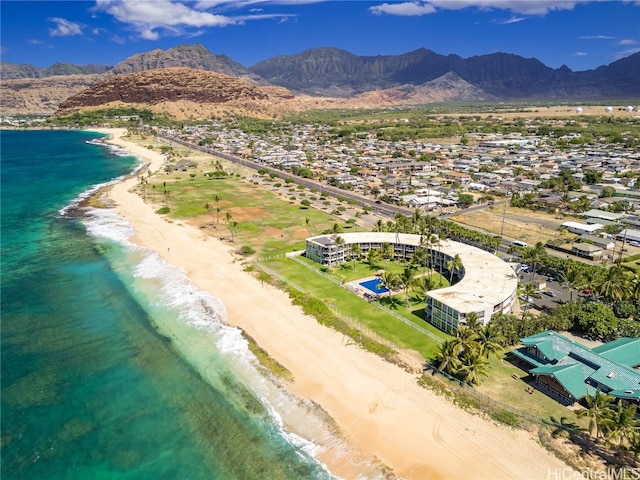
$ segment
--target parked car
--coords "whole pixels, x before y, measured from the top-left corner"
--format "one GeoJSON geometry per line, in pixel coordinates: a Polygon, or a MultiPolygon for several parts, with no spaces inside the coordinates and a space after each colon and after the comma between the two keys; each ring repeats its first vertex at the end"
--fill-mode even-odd
{"type": "Polygon", "coordinates": [[[556,295],[556,292],[552,290],[545,290],[543,293],[548,296],[553,297],[557,296],[556,295]]]}

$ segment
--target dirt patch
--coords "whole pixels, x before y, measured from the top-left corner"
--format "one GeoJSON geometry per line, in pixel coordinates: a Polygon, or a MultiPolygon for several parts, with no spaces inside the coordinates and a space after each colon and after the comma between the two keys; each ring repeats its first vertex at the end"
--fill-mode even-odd
{"type": "Polygon", "coordinates": [[[309,231],[305,228],[298,227],[294,227],[293,232],[293,238],[297,239],[301,239],[309,237],[309,231]]]}
{"type": "Polygon", "coordinates": [[[508,238],[524,240],[530,243],[535,243],[539,241],[545,242],[557,238],[559,234],[559,227],[566,219],[558,219],[549,214],[518,209],[508,208],[505,213],[500,206],[494,210],[490,209],[457,215],[451,219],[462,224],[482,229],[495,234],[502,234],[508,238]]]}
{"type": "Polygon", "coordinates": [[[232,219],[236,221],[247,221],[259,219],[267,217],[268,215],[267,211],[261,208],[257,207],[235,207],[231,209],[232,219]]]}
{"type": "Polygon", "coordinates": [[[283,230],[273,227],[268,226],[264,228],[263,229],[262,233],[264,238],[274,238],[281,237],[283,234],[283,230]]]}

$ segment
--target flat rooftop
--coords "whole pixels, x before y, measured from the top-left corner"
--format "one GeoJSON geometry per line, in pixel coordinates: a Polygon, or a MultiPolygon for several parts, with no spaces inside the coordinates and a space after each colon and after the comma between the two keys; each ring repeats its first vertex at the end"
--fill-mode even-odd
{"type": "MultiPolygon", "coordinates": [[[[464,277],[456,284],[448,287],[428,292],[429,296],[449,306],[462,313],[478,312],[502,303],[515,293],[518,285],[517,275],[509,264],[492,254],[473,246],[449,240],[441,240],[438,246],[432,246],[431,250],[438,250],[451,257],[459,255],[465,271],[464,277]]],[[[398,243],[416,247],[420,245],[420,235],[406,234],[398,234],[391,232],[363,232],[359,233],[344,233],[338,234],[347,244],[360,243],[398,243]]],[[[332,235],[323,235],[306,239],[326,246],[326,238],[332,235]]]]}

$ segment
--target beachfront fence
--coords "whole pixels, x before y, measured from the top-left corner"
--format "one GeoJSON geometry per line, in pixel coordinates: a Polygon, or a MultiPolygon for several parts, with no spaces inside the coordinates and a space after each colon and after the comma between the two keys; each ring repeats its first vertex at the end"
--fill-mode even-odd
{"type": "MultiPolygon", "coordinates": [[[[519,409],[511,405],[501,402],[476,389],[474,386],[454,377],[439,369],[433,364],[427,361],[424,365],[424,371],[431,371],[435,374],[441,375],[459,387],[463,393],[471,396],[477,399],[479,403],[483,406],[483,410],[495,413],[502,411],[510,412],[517,417],[533,423],[562,429],[570,433],[576,433],[566,425],[564,425],[554,422],[549,419],[542,418],[525,411],[519,409]]],[[[494,418],[497,415],[490,415],[494,418]]]]}

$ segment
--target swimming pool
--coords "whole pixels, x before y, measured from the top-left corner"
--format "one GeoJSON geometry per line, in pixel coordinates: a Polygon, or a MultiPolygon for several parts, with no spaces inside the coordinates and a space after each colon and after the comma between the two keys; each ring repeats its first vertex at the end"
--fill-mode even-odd
{"type": "Polygon", "coordinates": [[[365,281],[358,284],[371,292],[376,295],[379,295],[384,293],[389,292],[389,289],[381,285],[381,280],[377,278],[371,280],[365,281]]]}

